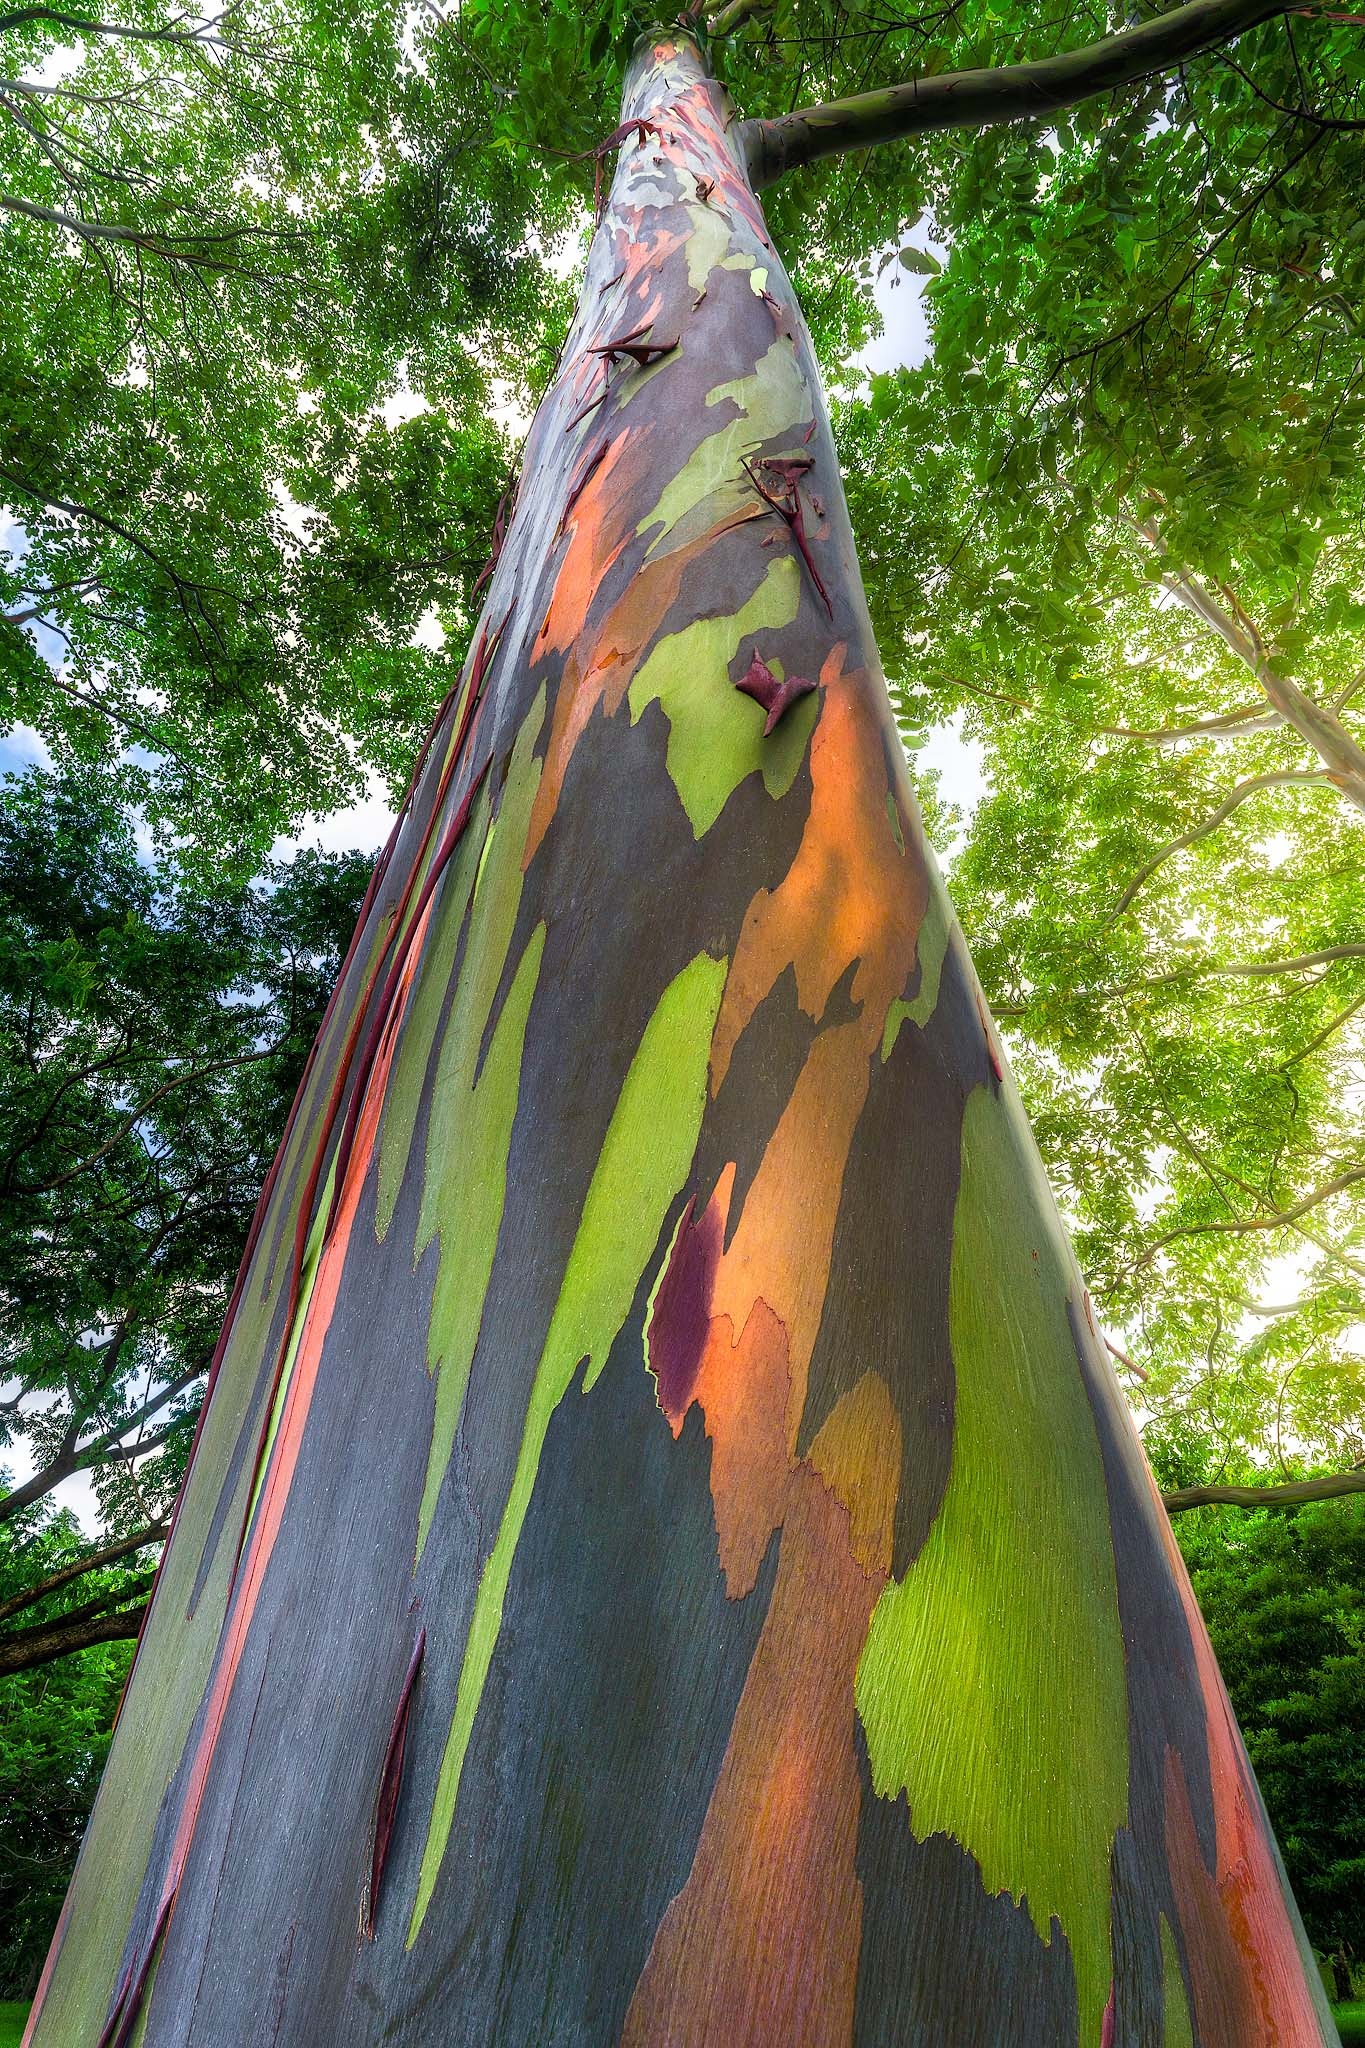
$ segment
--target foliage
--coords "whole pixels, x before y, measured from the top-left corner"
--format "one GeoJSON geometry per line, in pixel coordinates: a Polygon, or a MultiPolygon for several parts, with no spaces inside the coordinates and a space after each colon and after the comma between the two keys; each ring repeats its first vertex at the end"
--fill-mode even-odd
{"type": "MultiPolygon", "coordinates": [[[[108,1748],[112,1720],[130,1658],[130,1645],[113,1642],[5,1679],[0,1686],[0,1992],[11,1999],[32,1996],[108,1748]]],[[[12,1526],[0,1531],[0,1607],[45,1569],[53,1568],[81,1537],[73,1516],[42,1517],[21,1541],[15,1542],[12,1526]]]]}
{"type": "Polygon", "coordinates": [[[1280,1512],[1261,1511],[1228,1517],[1210,1509],[1179,1519],[1178,1534],[1310,1938],[1321,1955],[1341,1957],[1346,1970],[1360,1955],[1365,1906],[1365,1502],[1353,1499],[1280,1512]]]}
{"type": "Polygon", "coordinates": [[[443,683],[440,660],[413,636],[427,611],[462,635],[509,449],[491,414],[491,377],[525,388],[526,351],[546,322],[557,333],[561,303],[528,239],[555,229],[536,178],[458,140],[470,87],[450,83],[439,110],[404,49],[406,9],[376,3],[360,10],[248,0],[208,24],[140,0],[113,21],[70,39],[83,18],[35,7],[0,16],[0,194],[6,287],[0,342],[0,495],[14,522],[0,566],[0,716],[36,727],[63,764],[118,760],[137,777],[151,827],[247,874],[278,832],[357,793],[368,766],[400,779],[443,683]],[[405,418],[404,361],[440,412],[405,418]]]}
{"type": "MultiPolygon", "coordinates": [[[[14,523],[0,571],[0,717],[34,726],[63,762],[120,758],[138,771],[150,826],[246,873],[277,832],[354,795],[368,769],[396,783],[441,687],[429,614],[462,643],[471,624],[472,585],[512,451],[497,416],[529,403],[548,375],[567,317],[567,296],[543,261],[589,219],[595,149],[612,128],[623,65],[638,33],[662,17],[649,0],[470,0],[449,14],[372,0],[343,16],[311,0],[247,0],[209,23],[139,0],[112,24],[33,7],[0,16],[0,192],[8,290],[0,337],[0,499],[14,523]]],[[[827,0],[781,0],[715,49],[742,113],[766,113],[919,71],[1055,50],[1057,26],[965,5],[897,19],[827,0]]],[[[799,172],[771,195],[770,214],[827,361],[837,363],[875,327],[872,259],[920,213],[929,185],[923,152],[904,147],[799,172]]],[[[1066,42],[1104,29],[1094,6],[1067,25],[1066,42]]]]}
{"type": "Polygon", "coordinates": [[[117,784],[95,773],[58,777],[34,771],[0,785],[0,1128],[4,1133],[0,1219],[0,1425],[6,1445],[22,1444],[33,1475],[0,1499],[0,1526],[75,1474],[89,1474],[105,1530],[112,1536],[159,1527],[179,1479],[202,1387],[251,1213],[353,924],[370,863],[363,857],[308,854],[268,866],[254,885],[202,890],[170,866],[142,860],[117,784]]]}
{"type": "MultiPolygon", "coordinates": [[[[904,264],[928,277],[936,355],[923,372],[882,380],[841,421],[878,625],[908,725],[960,708],[987,748],[993,787],[954,866],[955,892],[1100,1306],[1151,1375],[1143,1399],[1158,1418],[1198,1407],[1235,1457],[1365,1454],[1354,1328],[1362,1314],[1355,1104],[1365,952],[1355,901],[1360,819],[1330,786],[1266,786],[1119,900],[1157,851],[1212,816],[1237,779],[1320,773],[1297,730],[1241,714],[1262,687],[1234,646],[1153,579],[1184,577],[1284,673],[1342,708],[1361,656],[1358,300],[1362,255],[1358,40],[1349,22],[1271,23],[1181,75],[1038,126],[934,138],[798,173],[768,203],[831,366],[868,333],[873,276],[923,207],[952,251],[945,271],[907,244],[904,264]],[[1229,731],[1167,745],[1131,735],[1223,718],[1229,731]],[[1258,970],[1339,949],[1309,970],[1258,970]],[[1265,1294],[1292,1251],[1294,1284],[1265,1294]]],[[[141,0],[120,34],[72,31],[39,9],[0,22],[11,82],[0,172],[13,291],[0,345],[23,553],[11,558],[1,664],[13,712],[42,729],[74,790],[91,771],[178,846],[202,917],[228,869],[231,947],[244,879],[282,822],[339,800],[371,766],[398,780],[446,665],[411,639],[429,607],[461,635],[508,445],[488,417],[495,379],[526,401],[548,374],[565,307],[539,256],[589,217],[595,163],[634,38],[656,18],[646,0],[477,1],[417,20],[375,3],[359,18],[260,0],[211,26],[179,23],[141,0]],[[412,399],[383,415],[404,368],[412,399]]],[[[98,1382],[89,1331],[107,1330],[128,1385],[153,1326],[165,1360],[148,1385],[169,1477],[279,1092],[251,1065],[217,1074],[217,1179],[232,1195],[174,1223],[166,1279],[132,1282],[149,1212],[112,1192],[119,1146],[87,1177],[32,1195],[75,1160],[60,1118],[61,1161],[17,1162],[7,1257],[60,1206],[56,1250],[16,1267],[25,1382],[46,1395],[74,1343],[98,1382]],[[160,1306],[120,1336],[127,1300],[147,1286],[160,1306]]],[[[744,114],[852,92],[888,78],[1049,53],[1112,25],[1096,6],[1059,28],[1018,7],[893,18],[823,0],[776,0],[713,51],[744,114]]],[[[45,954],[43,998],[75,1014],[90,962],[75,939],[69,966],[45,954]]],[[[160,1120],[197,1159],[199,1083],[164,1097],[160,1120]]],[[[238,996],[184,1058],[218,1061],[249,1025],[238,996]]],[[[118,1066],[95,1113],[88,1082],[63,1102],[107,1133],[128,1106],[118,1066]]],[[[75,1410],[33,1420],[39,1454],[58,1458],[75,1410]]],[[[110,1510],[128,1514],[127,1465],[106,1467],[110,1510]]],[[[119,1023],[83,1017],[71,1045],[119,1023]]]]}
{"type": "MultiPolygon", "coordinates": [[[[841,421],[878,624],[908,725],[960,708],[988,750],[993,790],[955,864],[955,890],[1100,1306],[1151,1375],[1143,1398],[1158,1417],[1198,1404],[1232,1451],[1266,1460],[1365,1454],[1354,1331],[1362,1313],[1355,1103],[1365,952],[1355,899],[1360,824],[1294,726],[1242,714],[1268,702],[1245,657],[1153,577],[1202,593],[1282,675],[1342,709],[1361,657],[1358,283],[1362,271],[1359,42],[1349,22],[1271,23],[1182,74],[1038,126],[932,139],[802,171],[771,193],[769,211],[831,366],[869,332],[873,276],[926,204],[951,261],[900,251],[928,281],[936,354],[923,372],[882,380],[841,421]],[[1315,776],[1261,788],[1120,900],[1157,852],[1215,815],[1229,788],[1265,776],[1315,776]],[[1229,729],[1167,746],[1133,736],[1212,717],[1229,729]],[[1299,1256],[1288,1314],[1264,1291],[1291,1251],[1299,1256]],[[1311,969],[1259,970],[1338,949],[1311,969]]],[[[142,0],[114,34],[29,10],[0,22],[10,79],[0,172],[13,290],[0,340],[9,472],[24,537],[9,566],[0,687],[52,745],[72,788],[93,764],[162,836],[176,830],[202,906],[228,866],[236,889],[283,822],[340,800],[372,766],[398,780],[445,669],[413,636],[429,607],[459,636],[509,449],[488,415],[497,379],[525,402],[548,373],[565,306],[540,257],[589,217],[595,162],[634,38],[657,17],[645,0],[469,1],[450,18],[371,5],[360,17],[260,0],[211,26],[178,22],[142,0]],[[413,399],[384,416],[403,367],[413,399]]],[[[901,76],[1046,54],[1113,25],[1094,5],[1060,28],[1017,6],[894,17],[828,0],[776,0],[714,46],[741,113],[770,112],[901,76]]],[[[69,1185],[25,1196],[66,1167],[10,1161],[15,1241],[62,1201],[61,1253],[21,1278],[29,1347],[91,1350],[73,1331],[119,1334],[145,1212],[101,1235],[69,1185]],[[38,1339],[55,1288],[70,1311],[38,1339]]],[[[221,1294],[182,1277],[157,1416],[170,1462],[221,1294]]],[[[270,1116],[258,1074],[222,1072],[220,1115],[256,1117],[227,1209],[207,1214],[205,1259],[222,1275],[270,1116]]],[[[37,1428],[50,1455],[72,1421],[60,1404],[37,1428]]],[[[198,1099],[191,1089],[164,1098],[168,1128],[198,1099]]],[[[126,1105],[112,1084],[96,1122],[105,1131],[126,1105]]],[[[20,1350],[36,1389],[59,1369],[20,1350]]]]}
{"type": "Polygon", "coordinates": [[[1359,888],[1365,756],[1351,700],[1365,673],[1360,290],[1365,279],[1365,178],[1359,144],[1365,65],[1358,29],[1334,17],[1271,22],[1180,76],[1039,126],[942,139],[925,151],[933,230],[950,255],[926,289],[935,352],[924,368],[878,379],[841,417],[844,454],[881,644],[907,728],[951,716],[982,746],[989,791],[953,861],[953,891],[987,993],[1009,1034],[1021,1083],[1099,1308],[1150,1380],[1134,1390],[1153,1415],[1197,1407],[1233,1453],[1273,1467],[1300,1454],[1350,1464],[1365,1454],[1358,1330],[1365,1311],[1365,1163],[1358,1146],[1365,955],[1359,888]]]}

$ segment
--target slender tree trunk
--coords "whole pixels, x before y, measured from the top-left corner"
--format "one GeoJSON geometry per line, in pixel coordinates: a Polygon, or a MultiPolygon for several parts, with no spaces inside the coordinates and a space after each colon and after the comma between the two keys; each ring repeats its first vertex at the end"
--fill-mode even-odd
{"type": "Polygon", "coordinates": [[[1054,1212],[981,996],[922,838],[872,642],[818,379],[799,312],[734,148],[725,101],[685,40],[645,50],[626,90],[627,139],[557,383],[539,411],[479,640],[380,873],[264,1204],[109,1765],[28,2039],[44,2048],[600,2044],[681,2048],[1318,2043],[1330,2025],[1200,1619],[1054,1212]]]}

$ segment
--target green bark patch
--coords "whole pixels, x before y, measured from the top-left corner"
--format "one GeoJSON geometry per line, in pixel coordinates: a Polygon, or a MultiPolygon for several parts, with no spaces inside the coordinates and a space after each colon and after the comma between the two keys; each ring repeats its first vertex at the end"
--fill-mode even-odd
{"type": "Polygon", "coordinates": [[[440,1203],[442,1249],[429,1326],[429,1358],[437,1378],[432,1440],[419,1519],[417,1550],[419,1558],[428,1535],[463,1404],[505,1204],[507,1164],[518,1097],[525,1032],[538,978],[547,927],[541,922],[526,945],[498,1020],[478,1083],[455,1099],[438,1093],[432,1117],[448,1123],[461,1106],[465,1113],[442,1158],[434,1181],[445,1197],[440,1203]]]}
{"type": "Polygon", "coordinates": [[[710,1046],[728,963],[701,953],[675,977],[662,996],[636,1051],[606,1132],[533,1384],[517,1464],[499,1530],[476,1595],[450,1733],[443,1753],[407,1942],[414,1944],[432,1896],[452,1825],[464,1761],[501,1625],[506,1589],[551,1417],[583,1363],[583,1392],[590,1391],[624,1322],[670,1205],[689,1171],[705,1105],[710,1046]]]}
{"type": "Polygon", "coordinates": [[[813,397],[791,342],[779,339],[763,354],[752,374],[718,384],[706,394],[707,409],[730,399],[739,409],[739,415],[702,439],[681,469],[669,481],[655,505],[636,530],[643,535],[656,526],[676,541],[692,537],[693,527],[701,531],[703,522],[690,517],[704,507],[706,525],[719,524],[722,518],[758,503],[756,493],[742,466],[742,459],[769,442],[790,432],[794,439],[786,454],[804,453],[798,430],[805,430],[813,414],[813,397]]]}
{"type": "Polygon", "coordinates": [[[407,1170],[430,1054],[454,974],[459,944],[489,826],[489,795],[486,781],[472,813],[469,828],[449,865],[433,909],[416,988],[411,999],[391,1069],[380,1134],[376,1232],[381,1241],[387,1234],[407,1170]]]}
{"type": "Polygon", "coordinates": [[[632,722],[637,722],[650,702],[657,699],[670,723],[666,766],[699,840],[716,821],[732,793],[749,773],[760,772],[771,797],[785,796],[795,778],[818,714],[819,697],[813,693],[796,704],[771,737],[763,739],[763,710],[733,687],[728,668],[749,637],[785,627],[795,619],[801,596],[799,563],[790,555],[771,562],[754,595],[734,615],[700,620],[661,641],[642,664],[629,689],[632,722]]]}
{"type": "Polygon", "coordinates": [[[922,1028],[927,1024],[937,1004],[941,974],[952,931],[953,917],[943,885],[936,875],[931,877],[926,912],[916,940],[919,981],[916,995],[910,999],[896,999],[888,1010],[882,1038],[881,1057],[884,1063],[890,1057],[902,1024],[907,1020],[922,1028]]]}
{"type": "Polygon", "coordinates": [[[469,930],[456,995],[432,1083],[422,1202],[414,1250],[414,1266],[434,1238],[441,1244],[428,1333],[428,1363],[437,1380],[432,1438],[418,1526],[417,1557],[425,1546],[462,1409],[503,1214],[508,1156],[518,1098],[524,1038],[546,934],[538,925],[521,956],[480,1069],[479,1055],[513,935],[522,892],[521,858],[540,771],[533,751],[543,721],[544,692],[539,693],[517,736],[498,814],[481,842],[472,832],[443,899],[391,1084],[381,1155],[381,1231],[387,1229],[406,1168],[431,1049],[468,910],[469,930]]]}
{"type": "Polygon", "coordinates": [[[1039,1169],[1014,1110],[991,1091],[978,1088],[966,1103],[950,1282],[950,1328],[957,1387],[952,1471],[942,1507],[916,1563],[879,1600],[859,1666],[855,1688],[877,1794],[891,1799],[904,1789],[917,1839],[945,1832],[975,1857],[986,1890],[1024,1901],[1043,1940],[1058,1920],[1074,1957],[1082,2041],[1098,2041],[1110,1980],[1110,1855],[1114,1832],[1126,1820],[1128,1735],[1125,1665],[1100,1450],[1081,1380],[1067,1312],[1070,1266],[1039,1169]]]}

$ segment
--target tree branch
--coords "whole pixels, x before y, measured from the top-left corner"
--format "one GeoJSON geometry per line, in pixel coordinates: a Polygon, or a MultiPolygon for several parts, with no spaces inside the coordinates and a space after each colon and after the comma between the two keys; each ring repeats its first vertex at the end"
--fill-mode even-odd
{"type": "Polygon", "coordinates": [[[0,1603],[0,1621],[5,1620],[87,1574],[114,1564],[122,1559],[165,1539],[170,1524],[163,1523],[137,1530],[79,1558],[67,1566],[0,1603]]]}
{"type": "Polygon", "coordinates": [[[1186,848],[1215,829],[1237,808],[1250,797],[1268,788],[1300,783],[1319,783],[1328,779],[1323,770],[1285,770],[1268,773],[1239,782],[1215,812],[1195,826],[1168,842],[1142,867],[1128,885],[1105,924],[1111,924],[1126,911],[1147,881],[1171,855],[1186,848]]]}
{"type": "Polygon", "coordinates": [[[113,1378],[112,1369],[103,1376],[96,1399],[82,1406],[75,1414],[54,1458],[14,1489],[0,1498],[0,1523],[9,1520],[24,1508],[49,1494],[66,1479],[104,1465],[129,1464],[163,1446],[174,1431],[175,1424],[129,1446],[122,1441],[203,1376],[205,1366],[194,1366],[168,1383],[134,1412],[100,1435],[80,1445],[79,1432],[97,1410],[113,1378]]]}
{"type": "Polygon", "coordinates": [[[1149,1372],[1135,1361],[1106,1335],[1103,1340],[1106,1348],[1115,1359],[1134,1374],[1143,1384],[1151,1378],[1149,1372]]]}
{"type": "Polygon", "coordinates": [[[126,1116],[108,1139],[96,1151],[47,1182],[35,1184],[14,1184],[13,1190],[17,1195],[34,1196],[49,1193],[97,1164],[126,1137],[159,1101],[185,1083],[276,1057],[284,1050],[287,1041],[282,1040],[269,1047],[191,1068],[169,1079],[157,1088],[134,1110],[126,1116]]]}
{"type": "Polygon", "coordinates": [[[1168,1513],[1174,1514],[1205,1505],[1237,1505],[1251,1508],[1284,1507],[1365,1492],[1365,1470],[1356,1470],[1317,1478],[1266,1486],[1197,1485],[1162,1494],[1162,1499],[1168,1513]]]}
{"type": "Polygon", "coordinates": [[[1271,1209],[1265,1215],[1222,1219],[1207,1223],[1182,1225],[1165,1233],[1154,1241],[1130,1270],[1135,1273],[1147,1267],[1164,1247],[1182,1237],[1210,1234],[1245,1234],[1290,1226],[1316,1206],[1365,1179],[1365,1166],[1358,1166],[1347,1170],[1283,1210],[1271,1209]]]}
{"type": "Polygon", "coordinates": [[[35,1668],[70,1654],[103,1643],[137,1638],[146,1609],[145,1601],[134,1608],[88,1618],[68,1625],[60,1619],[0,1638],[0,1677],[35,1668]]]}
{"type": "Polygon", "coordinates": [[[222,230],[175,233],[151,233],[139,228],[93,220],[31,202],[11,194],[0,193],[0,208],[61,228],[89,243],[110,242],[128,245],[166,261],[215,272],[237,272],[263,282],[262,275],[211,246],[233,244],[249,237],[279,237],[286,231],[248,225],[222,230]]]}
{"type": "MultiPolygon", "coordinates": [[[[1365,812],[1365,750],[1351,737],[1332,709],[1323,707],[1287,677],[1279,674],[1260,635],[1239,605],[1220,602],[1202,580],[1184,568],[1163,573],[1161,583],[1187,610],[1207,624],[1255,677],[1271,707],[1319,754],[1332,781],[1355,806],[1365,812]]],[[[1132,522],[1147,545],[1159,550],[1163,542],[1154,520],[1132,522]]]]}
{"type": "Polygon", "coordinates": [[[72,15],[45,5],[34,4],[0,15],[0,34],[25,25],[42,22],[66,29],[81,37],[89,36],[146,41],[157,43],[193,43],[202,46],[218,46],[221,40],[212,33],[221,17],[216,17],[213,21],[193,22],[189,15],[179,16],[171,23],[159,28],[146,28],[72,15]],[[177,24],[191,20],[191,27],[185,28],[177,24]]]}
{"type": "Polygon", "coordinates": [[[708,17],[707,26],[711,35],[720,36],[732,34],[752,19],[768,11],[772,4],[772,0],[728,0],[728,4],[723,5],[708,17]]]}
{"type": "Polygon", "coordinates": [[[78,1606],[63,1611],[40,1622],[0,1635],[0,1644],[7,1642],[13,1643],[45,1632],[58,1623],[68,1626],[106,1615],[133,1600],[149,1594],[155,1577],[154,1571],[141,1573],[121,1586],[110,1588],[78,1606]]]}
{"type": "Polygon", "coordinates": [[[51,602],[57,596],[74,590],[82,594],[98,586],[98,579],[92,576],[68,578],[52,585],[41,595],[39,600],[15,612],[0,614],[0,624],[18,628],[33,621],[44,619],[51,608],[51,602]]]}
{"type": "Polygon", "coordinates": [[[1214,962],[1194,962],[1163,974],[1147,976],[1123,988],[1104,991],[1085,991],[1110,996],[1126,993],[1127,989],[1164,987],[1185,981],[1212,978],[1272,977],[1300,972],[1345,960],[1365,957],[1365,943],[1348,943],[1299,956],[1258,961],[1222,964],[1214,962]]]}
{"type": "Polygon", "coordinates": [[[1345,959],[1365,957],[1365,944],[1353,943],[1326,948],[1316,952],[1292,958],[1269,961],[1238,963],[1212,968],[1207,971],[1220,976],[1271,976],[1305,970],[1315,966],[1345,959]]]}
{"type": "Polygon", "coordinates": [[[1097,726],[1092,729],[1103,734],[1139,740],[1158,746],[1173,745],[1186,739],[1203,737],[1236,738],[1245,733],[1271,729],[1285,723],[1284,714],[1255,703],[1234,711],[1176,727],[1137,729],[1118,726],[1097,726]]]}
{"type": "Polygon", "coordinates": [[[112,1450],[115,1457],[139,1457],[165,1440],[162,1435],[124,1447],[124,1439],[164,1409],[205,1374],[208,1365],[200,1363],[186,1369],[154,1394],[149,1394],[139,1408],[108,1429],[100,1436],[78,1446],[76,1453],[77,1469],[88,1469],[89,1465],[107,1461],[103,1455],[112,1450]]]}
{"type": "Polygon", "coordinates": [[[1284,1073],[1317,1050],[1365,1006],[1365,996],[1361,996],[1336,1015],[1304,1046],[1280,1063],[1276,1071],[1284,1073]]]}
{"type": "Polygon", "coordinates": [[[1191,0],[1140,26],[1044,60],[929,77],[775,118],[745,122],[740,130],[753,186],[761,188],[800,166],[833,155],[934,130],[984,126],[1048,116],[1090,98],[1165,71],[1225,43],[1262,22],[1290,11],[1284,0],[1191,0]]]}

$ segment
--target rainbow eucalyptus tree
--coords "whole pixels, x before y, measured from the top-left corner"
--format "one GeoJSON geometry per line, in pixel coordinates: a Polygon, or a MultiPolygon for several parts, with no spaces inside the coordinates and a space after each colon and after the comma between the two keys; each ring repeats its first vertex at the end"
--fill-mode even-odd
{"type": "Polygon", "coordinates": [[[575,322],[530,436],[473,651],[418,764],[260,1206],[109,1766],[27,2038],[39,2048],[492,2043],[834,2048],[901,2043],[1233,2048],[1330,2040],[1331,2029],[1215,1663],[916,815],[870,632],[815,364],[754,190],[793,164],[926,125],[1016,116],[1147,73],[1276,10],[1203,1],[1057,65],[925,85],[772,122],[737,123],[691,36],[661,31],[637,52],[575,322]]]}

